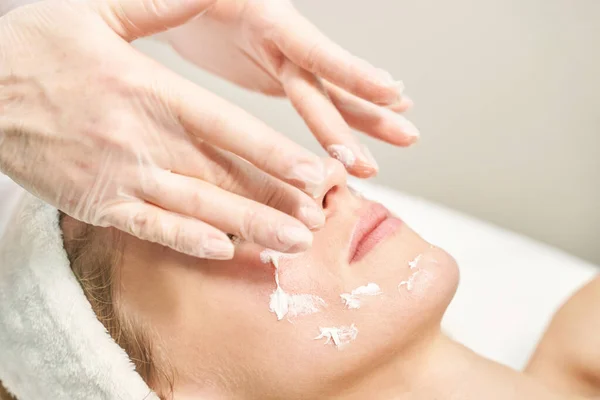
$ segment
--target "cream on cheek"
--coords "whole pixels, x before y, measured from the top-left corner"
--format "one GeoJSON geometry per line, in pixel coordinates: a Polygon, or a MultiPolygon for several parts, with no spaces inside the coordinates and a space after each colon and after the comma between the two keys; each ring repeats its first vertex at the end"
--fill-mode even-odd
{"type": "MultiPolygon", "coordinates": [[[[322,307],[326,307],[326,302],[319,296],[308,294],[297,294],[291,295],[285,292],[281,286],[279,279],[280,260],[284,258],[286,259],[298,257],[295,255],[285,254],[270,249],[266,249],[260,253],[261,262],[266,263],[271,263],[274,267],[274,278],[276,287],[270,298],[269,308],[272,313],[276,314],[278,321],[282,320],[285,316],[294,317],[303,314],[310,314],[318,312],[322,307]]],[[[345,345],[355,340],[358,334],[358,330],[354,324],[350,326],[330,327],[319,327],[319,335],[313,340],[326,339],[325,344],[332,344],[340,349],[345,345]]],[[[380,291],[378,285],[376,290],[380,291]]],[[[370,286],[368,291],[372,291],[370,286]]]]}
{"type": "Polygon", "coordinates": [[[382,291],[378,284],[370,283],[364,286],[361,286],[351,291],[351,293],[344,293],[340,295],[340,296],[347,309],[360,309],[362,296],[374,296],[381,295],[382,291]]]}
{"type": "Polygon", "coordinates": [[[274,277],[276,288],[270,297],[270,301],[269,305],[270,311],[276,315],[278,320],[282,320],[285,316],[293,317],[305,314],[310,314],[318,312],[321,308],[326,306],[326,302],[321,297],[309,294],[288,294],[282,288],[279,279],[279,262],[281,258],[293,258],[297,256],[283,253],[268,249],[261,252],[260,256],[261,262],[274,264],[274,277]]]}
{"type": "MultiPolygon", "coordinates": [[[[276,316],[279,321],[287,317],[289,319],[302,315],[318,313],[328,306],[324,299],[314,294],[307,293],[297,294],[287,293],[281,285],[279,278],[281,260],[295,258],[299,255],[286,254],[271,250],[264,250],[260,255],[261,262],[273,264],[274,268],[274,278],[275,288],[270,297],[269,308],[276,316]]],[[[425,251],[414,256],[405,265],[403,269],[408,276],[397,284],[397,289],[401,290],[404,286],[410,293],[416,288],[421,288],[418,292],[422,294],[430,285],[430,278],[436,275],[431,268],[438,264],[435,252],[425,251]]],[[[324,340],[324,344],[336,346],[339,350],[358,338],[359,329],[356,323],[352,321],[353,317],[348,325],[332,326],[316,326],[315,336],[309,339],[318,340],[324,340]]],[[[362,303],[365,299],[382,295],[384,292],[376,282],[370,282],[364,285],[357,287],[348,293],[340,293],[341,302],[344,306],[343,312],[355,312],[361,308],[362,303]]],[[[430,250],[435,248],[431,245],[430,250]]]]}

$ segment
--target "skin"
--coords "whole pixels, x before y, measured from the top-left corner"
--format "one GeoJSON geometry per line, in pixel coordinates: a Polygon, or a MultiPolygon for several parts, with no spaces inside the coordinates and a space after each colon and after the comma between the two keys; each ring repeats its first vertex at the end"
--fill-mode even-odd
{"type": "MultiPolygon", "coordinates": [[[[259,255],[263,248],[251,243],[239,243],[234,259],[226,261],[198,260],[157,245],[127,237],[122,261],[115,274],[116,300],[123,311],[135,316],[151,335],[157,360],[166,360],[175,375],[174,399],[399,399],[406,400],[447,398],[458,399],[563,399],[530,377],[484,359],[446,338],[440,331],[440,321],[457,288],[458,270],[455,260],[443,250],[429,244],[404,224],[356,262],[349,263],[349,246],[354,228],[370,203],[353,193],[346,185],[346,172],[337,161],[332,166],[326,195],[318,199],[326,216],[326,226],[316,234],[314,247],[300,256],[280,259],[280,280],[282,288],[289,293],[307,293],[321,296],[329,305],[321,312],[278,321],[269,310],[269,297],[275,288],[273,265],[261,263],[259,255]],[[354,323],[359,331],[356,339],[341,349],[316,338],[320,327],[348,326],[354,323]],[[346,310],[339,295],[370,282],[378,283],[384,294],[364,298],[360,310],[346,310]],[[397,285],[413,274],[408,264],[419,255],[421,259],[416,267],[420,270],[411,291],[397,285]]],[[[155,383],[153,389],[161,391],[160,383],[155,383]]]]}
{"type": "Polygon", "coordinates": [[[600,329],[600,317],[597,306],[600,301],[600,278],[596,278],[577,293],[563,306],[555,316],[539,346],[526,369],[528,373],[558,390],[568,393],[575,393],[590,398],[598,398],[600,394],[600,337],[598,333],[600,329]]]}

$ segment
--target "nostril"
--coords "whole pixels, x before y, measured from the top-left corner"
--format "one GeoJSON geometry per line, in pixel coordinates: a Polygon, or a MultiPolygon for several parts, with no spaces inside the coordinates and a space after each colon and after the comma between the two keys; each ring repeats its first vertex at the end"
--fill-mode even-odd
{"type": "Polygon", "coordinates": [[[322,203],[322,208],[323,210],[327,209],[329,201],[330,196],[334,194],[338,189],[338,185],[331,187],[327,192],[323,198],[322,203]]]}

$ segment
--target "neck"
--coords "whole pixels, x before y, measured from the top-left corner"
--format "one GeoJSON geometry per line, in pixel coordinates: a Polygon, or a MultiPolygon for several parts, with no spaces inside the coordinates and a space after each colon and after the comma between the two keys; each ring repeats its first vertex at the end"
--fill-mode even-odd
{"type": "Polygon", "coordinates": [[[398,355],[398,359],[374,372],[371,376],[353,386],[340,395],[336,394],[333,398],[343,400],[355,400],[367,398],[377,400],[427,400],[431,399],[490,400],[528,400],[538,398],[549,400],[577,400],[577,397],[554,393],[531,377],[484,358],[440,334],[432,341],[424,340],[429,342],[426,348],[424,345],[414,351],[398,355]]]}

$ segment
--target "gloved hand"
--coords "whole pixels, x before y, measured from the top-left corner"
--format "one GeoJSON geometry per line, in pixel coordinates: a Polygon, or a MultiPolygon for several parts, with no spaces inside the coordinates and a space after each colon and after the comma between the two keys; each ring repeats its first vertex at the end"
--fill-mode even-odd
{"type": "Polygon", "coordinates": [[[412,103],[409,99],[401,97],[403,83],[394,81],[390,75],[353,56],[326,37],[297,11],[289,0],[220,0],[203,14],[187,23],[161,35],[161,39],[166,40],[186,59],[245,88],[276,96],[287,95],[323,147],[346,164],[350,173],[364,178],[376,173],[377,167],[369,152],[352,136],[349,126],[390,143],[405,146],[416,142],[419,132],[407,119],[394,111],[405,111],[412,103]]]}
{"type": "Polygon", "coordinates": [[[324,216],[312,198],[321,194],[327,173],[323,160],[283,136],[235,106],[183,79],[133,48],[129,41],[185,22],[213,4],[215,0],[182,1],[178,0],[95,0],[83,2],[52,0],[21,7],[0,18],[0,170],[31,192],[75,218],[94,225],[115,227],[143,239],[159,243],[184,253],[204,258],[227,259],[233,256],[233,246],[224,231],[279,251],[296,252],[307,248],[313,239],[309,229],[324,224],[324,216]],[[248,181],[248,169],[260,169],[271,176],[269,186],[264,179],[248,181]]]}

